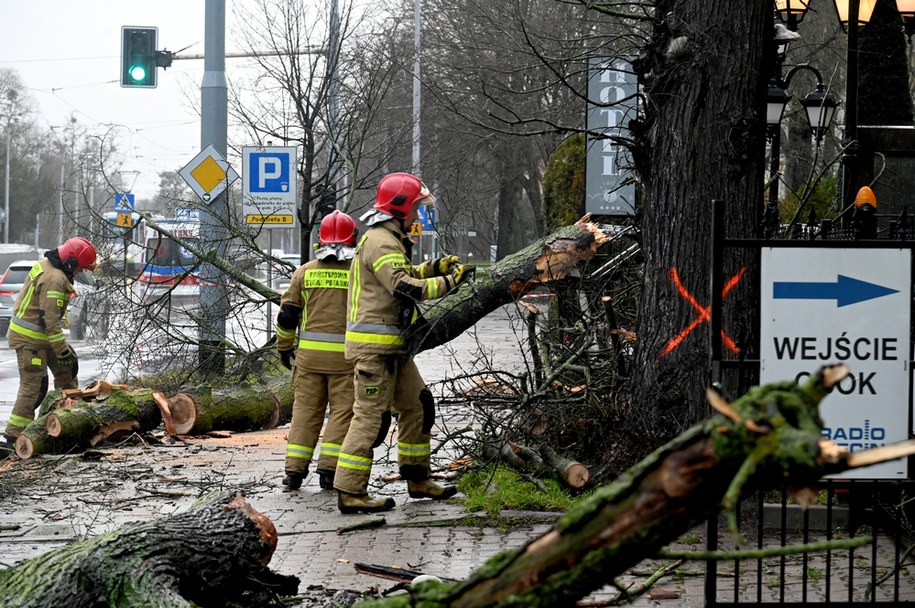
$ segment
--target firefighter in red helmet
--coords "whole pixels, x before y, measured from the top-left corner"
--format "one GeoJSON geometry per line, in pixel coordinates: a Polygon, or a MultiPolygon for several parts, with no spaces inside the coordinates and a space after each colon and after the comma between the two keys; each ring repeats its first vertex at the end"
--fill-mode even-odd
{"type": "Polygon", "coordinates": [[[419,206],[432,204],[435,199],[420,179],[410,174],[394,173],[383,177],[378,186],[374,208],[361,219],[370,227],[357,245],[348,295],[345,355],[355,365],[353,418],[340,450],[334,485],[338,492],[338,509],[344,513],[383,511],[394,507],[393,498],[374,498],[367,493],[373,458],[373,448],[384,435],[392,410],[398,413],[397,447],[400,474],[407,481],[408,493],[413,498],[447,499],[456,493],[455,486],[441,486],[430,479],[431,434],[435,413],[432,393],[426,386],[412,358],[406,335],[421,319],[416,306],[418,302],[442,297],[466,279],[473,267],[461,264],[457,256],[447,256],[415,266],[410,263],[412,246],[408,230],[418,216],[419,206]]]}
{"type": "Polygon", "coordinates": [[[357,232],[355,220],[336,209],[321,221],[319,235],[319,245],[315,252],[315,259],[299,267],[293,274],[288,288],[281,298],[281,308],[277,318],[277,348],[283,365],[291,369],[293,356],[295,361],[293,374],[294,396],[293,414],[286,449],[284,485],[293,490],[300,488],[312,461],[316,460],[320,488],[332,489],[339,450],[352,416],[353,392],[353,366],[344,357],[346,295],[357,232]],[[315,452],[328,405],[330,411],[320,447],[319,457],[315,459],[315,452]]]}
{"type": "Polygon", "coordinates": [[[94,271],[96,266],[96,249],[87,239],[75,237],[68,240],[57,248],[45,253],[45,258],[33,266],[16,300],[8,335],[8,345],[16,351],[20,378],[18,394],[4,434],[4,441],[9,449],[22,431],[34,418],[35,411],[47,393],[49,385],[48,368],[53,375],[56,390],[77,388],[78,358],[67,342],[63,329],[66,324],[67,307],[74,293],[73,278],[84,270],[94,271]]]}

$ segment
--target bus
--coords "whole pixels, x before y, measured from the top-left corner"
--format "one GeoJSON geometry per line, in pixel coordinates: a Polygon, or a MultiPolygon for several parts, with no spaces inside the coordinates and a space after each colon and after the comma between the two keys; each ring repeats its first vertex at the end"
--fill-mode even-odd
{"type": "Polygon", "coordinates": [[[143,255],[142,235],[145,231],[145,220],[136,212],[130,212],[130,226],[120,225],[118,216],[124,214],[111,211],[102,213],[103,223],[99,241],[95,243],[98,253],[100,266],[109,266],[113,269],[118,269],[126,276],[135,278],[138,274],[143,255]]]}
{"type": "MultiPolygon", "coordinates": [[[[200,296],[200,283],[197,274],[198,261],[190,251],[176,241],[144,222],[140,271],[135,284],[144,300],[157,299],[167,294],[173,297],[195,299],[200,296]]],[[[178,219],[154,219],[155,223],[165,231],[194,247],[198,245],[200,234],[200,220],[193,217],[178,219]]]]}

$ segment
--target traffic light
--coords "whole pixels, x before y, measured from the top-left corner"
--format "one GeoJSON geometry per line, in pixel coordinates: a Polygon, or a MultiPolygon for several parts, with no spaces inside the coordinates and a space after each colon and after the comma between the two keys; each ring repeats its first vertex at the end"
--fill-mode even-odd
{"type": "Polygon", "coordinates": [[[121,82],[121,87],[132,87],[153,88],[157,87],[157,41],[158,29],[154,27],[138,27],[122,26],[121,82]]]}

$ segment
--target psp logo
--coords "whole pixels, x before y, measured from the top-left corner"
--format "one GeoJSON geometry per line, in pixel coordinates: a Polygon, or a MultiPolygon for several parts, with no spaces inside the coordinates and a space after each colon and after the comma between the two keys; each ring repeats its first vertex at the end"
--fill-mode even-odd
{"type": "Polygon", "coordinates": [[[291,163],[291,155],[283,153],[279,154],[270,152],[250,153],[250,170],[249,187],[251,193],[284,193],[289,191],[291,163]]]}

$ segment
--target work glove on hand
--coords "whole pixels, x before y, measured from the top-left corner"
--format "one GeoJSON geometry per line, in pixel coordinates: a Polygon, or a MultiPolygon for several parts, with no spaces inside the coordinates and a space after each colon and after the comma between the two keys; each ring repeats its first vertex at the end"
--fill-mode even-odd
{"type": "Polygon", "coordinates": [[[278,350],[281,361],[281,364],[288,369],[292,370],[292,359],[295,353],[295,349],[282,350],[278,350]]]}
{"type": "Polygon", "coordinates": [[[461,264],[459,263],[452,266],[450,273],[454,286],[457,286],[467,279],[475,270],[475,266],[468,264],[461,264]]]}
{"type": "Polygon", "coordinates": [[[78,361],[76,353],[72,349],[68,347],[66,351],[62,354],[57,356],[57,360],[60,367],[72,368],[76,366],[78,361]]]}
{"type": "Polygon", "coordinates": [[[454,266],[460,263],[460,258],[455,255],[449,255],[435,260],[434,265],[435,271],[438,276],[442,276],[450,274],[454,266]]]}

